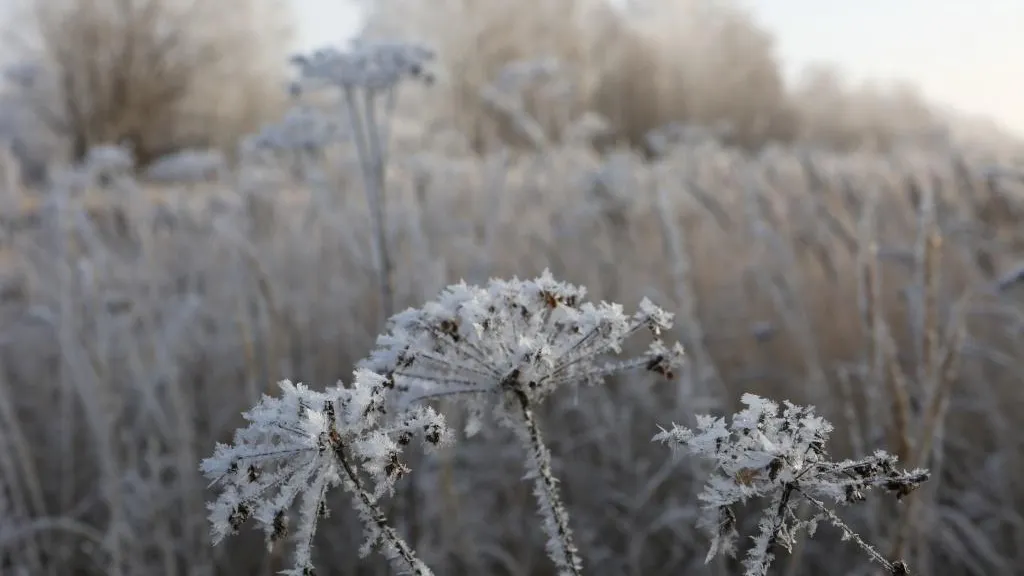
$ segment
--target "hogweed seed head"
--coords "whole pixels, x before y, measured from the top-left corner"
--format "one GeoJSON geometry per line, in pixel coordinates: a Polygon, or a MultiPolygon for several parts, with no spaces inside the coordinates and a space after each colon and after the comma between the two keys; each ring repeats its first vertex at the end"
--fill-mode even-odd
{"type": "Polygon", "coordinates": [[[376,350],[360,366],[386,376],[402,406],[421,400],[459,395],[471,400],[470,435],[475,430],[486,402],[496,400],[497,408],[521,394],[533,405],[562,386],[599,383],[608,376],[639,367],[672,378],[684,355],[680,345],[666,346],[660,337],[671,325],[672,315],[644,299],[635,315],[626,315],[619,304],[585,302],[586,289],[555,280],[547,270],[535,280],[491,280],[485,288],[461,283],[447,287],[436,301],[397,314],[390,320],[388,333],[378,337],[376,350]],[[620,353],[625,340],[646,328],[655,338],[641,357],[615,361],[605,360],[608,355],[620,353]]]}
{"type": "Polygon", "coordinates": [[[672,378],[683,354],[681,346],[667,347],[660,338],[671,325],[672,315],[644,300],[635,314],[626,315],[619,304],[585,302],[585,289],[558,281],[547,270],[535,280],[491,280],[486,287],[458,284],[447,287],[437,300],[392,316],[388,332],[377,339],[377,347],[360,366],[383,374],[393,388],[396,402],[401,410],[419,401],[456,395],[468,400],[471,414],[465,431],[471,435],[479,429],[485,407],[492,407],[499,422],[515,430],[527,451],[527,477],[532,479],[543,529],[548,537],[547,551],[561,576],[579,576],[583,567],[551,464],[551,458],[533,408],[561,386],[598,383],[608,376],[638,367],[672,378]],[[605,357],[620,353],[627,338],[646,329],[655,337],[644,355],[614,362],[605,357]]]}
{"type": "Polygon", "coordinates": [[[825,519],[840,528],[875,560],[892,570],[901,563],[890,563],[849,529],[825,503],[831,500],[840,506],[861,501],[871,488],[883,488],[901,499],[929,478],[927,470],[904,471],[897,468],[897,458],[882,451],[860,460],[830,461],[825,446],[833,428],[829,422],[815,414],[813,407],[805,407],[786,402],[782,405],[752,394],[741,397],[745,408],[733,416],[731,423],[716,417],[699,415],[696,430],[675,426],[656,435],[654,440],[711,460],[713,464],[712,474],[699,498],[707,514],[703,520],[704,526],[712,531],[712,542],[707,561],[720,553],[733,554],[738,536],[734,507],[754,498],[766,498],[769,502],[759,525],[759,532],[745,559],[745,576],[762,576],[773,559],[772,547],[777,544],[790,549],[801,528],[812,535],[819,521],[825,519]],[[798,518],[796,506],[802,498],[818,511],[809,519],[798,518]]]}
{"type": "Polygon", "coordinates": [[[200,470],[220,488],[220,494],[208,507],[214,543],[235,532],[250,518],[262,526],[270,546],[284,538],[290,533],[288,510],[299,499],[294,574],[303,574],[312,569],[311,549],[318,519],[327,516],[326,496],[331,487],[341,484],[354,498],[365,523],[369,545],[383,544],[384,550],[395,549],[394,537],[381,523],[375,508],[377,499],[393,490],[394,484],[409,469],[398,459],[403,448],[417,434],[430,445],[440,446],[451,438],[442,416],[429,408],[420,406],[391,419],[385,409],[384,377],[360,369],[351,388],[333,387],[321,393],[286,380],[280,383],[281,397],[264,396],[253,409],[243,414],[249,425],[236,431],[233,444],[217,444],[214,455],[201,463],[200,470]],[[369,478],[372,486],[364,489],[365,477],[369,478]]]}
{"type": "Polygon", "coordinates": [[[245,145],[251,149],[276,152],[301,150],[312,151],[321,150],[333,144],[344,141],[348,136],[342,125],[332,116],[310,107],[299,106],[290,109],[278,123],[265,125],[259,132],[249,137],[245,145]]]}
{"type": "Polygon", "coordinates": [[[297,67],[304,82],[346,88],[362,88],[374,91],[382,91],[393,87],[405,79],[415,79],[430,83],[434,79],[427,70],[427,65],[434,57],[434,53],[425,47],[401,42],[375,42],[356,40],[349,51],[327,48],[318,50],[309,55],[300,55],[292,58],[292,63],[297,67]]]}

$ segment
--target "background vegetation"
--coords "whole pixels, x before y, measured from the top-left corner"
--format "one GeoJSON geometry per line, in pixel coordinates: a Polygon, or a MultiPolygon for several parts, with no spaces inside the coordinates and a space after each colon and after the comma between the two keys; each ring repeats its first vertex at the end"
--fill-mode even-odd
{"type": "MultiPolygon", "coordinates": [[[[673,386],[633,379],[551,400],[542,414],[583,558],[593,574],[732,574],[729,564],[703,565],[706,537],[693,528],[702,470],[669,460],[650,440],[656,423],[689,423],[693,413],[733,409],[743,391],[814,405],[842,429],[834,435],[838,456],[884,448],[922,458],[936,473],[910,507],[867,506],[851,522],[868,539],[892,548],[905,530],[907,558],[920,574],[1015,574],[1024,566],[1024,445],[1015,423],[1024,406],[1020,293],[1022,146],[1004,134],[937,111],[907,90],[846,86],[827,70],[811,74],[801,87],[783,83],[770,37],[730,2],[665,2],[623,15],[596,1],[437,1],[428,9],[387,0],[369,18],[367,35],[421,41],[438,49],[434,85],[402,87],[391,129],[386,208],[395,307],[419,304],[451,281],[535,275],[545,268],[601,298],[632,303],[646,295],[677,314],[676,331],[691,353],[690,371],[673,386]]],[[[4,91],[0,282],[0,571],[16,574],[255,574],[272,570],[256,533],[211,548],[198,461],[240,424],[239,413],[284,376],[320,385],[348,376],[382,328],[372,231],[350,127],[331,93],[305,94],[287,116],[284,21],[262,2],[95,1],[27,4],[42,42],[24,42],[27,66],[14,68],[4,91]],[[148,170],[175,152],[169,181],[148,170]],[[219,148],[224,165],[181,152],[219,148]],[[137,172],[109,144],[129,142],[137,172]],[[263,126],[260,139],[239,139],[263,126]]],[[[544,574],[549,571],[516,444],[500,436],[460,442],[459,451],[416,461],[391,514],[427,563],[442,574],[544,574]]],[[[382,561],[350,555],[361,534],[359,525],[340,513],[323,524],[316,565],[325,573],[387,573],[382,561]]],[[[779,566],[780,574],[868,573],[856,550],[824,532],[779,566]]]]}

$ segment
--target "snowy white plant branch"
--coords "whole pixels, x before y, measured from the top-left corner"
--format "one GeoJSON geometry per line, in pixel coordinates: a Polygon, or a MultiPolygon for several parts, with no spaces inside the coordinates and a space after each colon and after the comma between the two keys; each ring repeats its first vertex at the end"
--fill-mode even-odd
{"type": "Polygon", "coordinates": [[[871,488],[881,488],[901,499],[930,477],[926,470],[899,471],[895,457],[881,451],[860,460],[829,461],[825,447],[833,425],[815,414],[813,407],[802,407],[786,402],[783,406],[752,394],[741,397],[745,408],[733,416],[731,423],[717,417],[699,416],[696,430],[675,426],[656,435],[653,439],[713,461],[714,467],[700,498],[706,513],[703,523],[712,533],[712,542],[707,561],[719,553],[734,554],[738,532],[735,508],[751,499],[762,498],[767,501],[755,536],[743,562],[745,576],[765,576],[774,558],[773,548],[778,545],[791,551],[800,530],[812,537],[819,521],[825,520],[841,529],[844,539],[851,539],[875,561],[895,575],[910,574],[903,560],[889,561],[860,537],[828,506],[829,501],[841,506],[862,501],[871,488]],[[797,505],[803,499],[816,512],[808,518],[798,518],[797,505]]]}
{"type": "Polygon", "coordinates": [[[201,471],[221,488],[219,496],[209,506],[214,544],[236,531],[250,518],[263,527],[270,548],[289,533],[289,511],[296,499],[300,499],[293,569],[284,573],[297,576],[313,574],[312,547],[318,519],[328,516],[327,495],[332,487],[339,485],[352,496],[352,504],[364,524],[367,540],[360,553],[364,555],[378,547],[401,572],[424,576],[432,573],[387,522],[378,504],[379,498],[392,492],[396,481],[410,470],[398,459],[403,448],[419,434],[429,446],[441,446],[451,438],[442,416],[427,407],[416,407],[388,419],[385,378],[365,370],[358,370],[351,388],[336,386],[321,393],[288,381],[280,382],[281,397],[264,396],[253,409],[243,414],[249,425],[236,431],[232,445],[218,444],[212,457],[201,462],[201,471]]]}
{"type": "Polygon", "coordinates": [[[395,398],[401,409],[416,406],[419,402],[452,396],[466,400],[471,415],[465,432],[471,435],[480,429],[486,411],[491,411],[500,423],[513,429],[525,446],[528,477],[533,480],[544,529],[548,537],[547,551],[561,575],[580,575],[582,565],[550,462],[551,457],[535,415],[535,407],[559,388],[581,384],[598,384],[611,375],[639,368],[671,377],[684,356],[681,346],[667,347],[659,337],[670,325],[673,316],[644,299],[635,315],[626,315],[619,304],[584,302],[585,289],[558,281],[547,271],[534,280],[491,280],[485,288],[460,283],[446,288],[437,300],[393,316],[387,333],[378,338],[377,347],[361,367],[384,375],[395,389],[395,398]],[[646,328],[655,337],[646,352],[635,358],[613,361],[607,356],[621,353],[624,341],[646,328]]]}
{"type": "MultiPolygon", "coordinates": [[[[492,280],[484,287],[461,283],[447,287],[436,300],[394,315],[370,356],[359,364],[352,387],[315,392],[302,385],[283,381],[281,398],[265,397],[245,415],[249,426],[237,431],[232,445],[219,444],[200,469],[222,489],[209,511],[215,544],[252,518],[265,529],[269,546],[286,536],[293,501],[300,499],[294,566],[287,575],[313,575],[312,547],[318,519],[327,515],[326,495],[337,484],[350,494],[368,535],[362,555],[378,547],[401,573],[431,574],[409,546],[388,523],[377,502],[394,491],[395,482],[410,470],[398,459],[404,447],[420,434],[428,446],[443,446],[452,438],[443,418],[424,402],[445,398],[462,399],[468,407],[467,436],[479,431],[487,414],[514,431],[525,448],[527,475],[533,482],[549,556],[562,576],[582,574],[581,560],[536,413],[544,399],[562,387],[601,383],[608,376],[638,369],[673,378],[684,358],[681,345],[666,346],[661,335],[671,326],[672,316],[645,299],[631,316],[619,304],[585,302],[586,289],[555,280],[547,270],[535,280],[492,280]],[[628,338],[645,330],[654,337],[643,354],[616,360],[628,338]]],[[[701,522],[713,535],[707,561],[721,553],[733,555],[739,535],[736,508],[754,498],[767,500],[752,544],[743,560],[744,576],[766,576],[778,545],[791,550],[801,529],[811,538],[820,520],[833,524],[892,575],[910,574],[904,561],[889,561],[858,535],[829,507],[860,502],[873,487],[904,497],[930,477],[926,470],[898,470],[896,458],[882,451],[858,460],[830,461],[825,447],[833,427],[810,407],[781,404],[748,393],[741,398],[746,407],[730,420],[700,415],[695,430],[674,425],[653,439],[713,461],[713,469],[700,499],[705,512],[701,522]],[[800,518],[799,503],[814,512],[800,518]]]]}

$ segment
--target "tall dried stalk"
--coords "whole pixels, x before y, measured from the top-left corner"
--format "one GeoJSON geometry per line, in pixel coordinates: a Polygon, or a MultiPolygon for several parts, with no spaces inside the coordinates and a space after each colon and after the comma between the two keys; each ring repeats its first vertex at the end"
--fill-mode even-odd
{"type": "MultiPolygon", "coordinates": [[[[937,220],[935,190],[932,185],[925,185],[919,200],[920,230],[915,260],[918,266],[919,291],[921,298],[918,327],[920,340],[919,347],[921,357],[918,369],[919,392],[922,396],[923,412],[919,419],[913,449],[908,458],[909,465],[916,466],[927,464],[932,458],[937,458],[935,441],[944,423],[953,383],[956,379],[962,339],[964,335],[966,307],[971,298],[970,293],[963,295],[956,303],[947,327],[944,345],[940,334],[938,294],[941,282],[940,259],[943,240],[937,220]]],[[[924,494],[916,494],[911,496],[899,520],[893,547],[894,555],[901,556],[908,552],[924,494]]],[[[936,483],[942,481],[937,475],[936,483]]]]}
{"type": "Polygon", "coordinates": [[[386,111],[383,121],[378,117],[377,106],[378,92],[370,88],[360,89],[346,87],[344,91],[345,102],[360,162],[367,201],[371,211],[371,220],[374,236],[374,244],[380,293],[380,305],[382,324],[394,314],[394,291],[392,282],[393,266],[389,245],[386,210],[387,196],[385,170],[388,154],[387,146],[391,114],[394,108],[396,95],[395,86],[386,90],[386,111]]]}
{"type": "Polygon", "coordinates": [[[714,362],[705,344],[706,334],[701,324],[698,313],[699,305],[692,273],[692,267],[684,235],[674,217],[679,212],[668,196],[668,190],[659,183],[656,187],[656,203],[665,251],[669,258],[670,270],[678,316],[681,320],[678,325],[683,333],[682,340],[695,367],[697,381],[702,394],[713,396],[723,389],[723,383],[714,362]]]}

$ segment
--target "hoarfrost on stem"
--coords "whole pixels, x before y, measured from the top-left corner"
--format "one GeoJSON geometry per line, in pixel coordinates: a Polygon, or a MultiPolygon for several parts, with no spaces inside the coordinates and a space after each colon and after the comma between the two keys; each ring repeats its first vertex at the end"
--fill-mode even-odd
{"type": "Polygon", "coordinates": [[[201,463],[200,470],[222,488],[216,500],[208,506],[214,544],[236,531],[250,518],[264,528],[269,547],[289,534],[289,509],[299,499],[298,525],[294,532],[296,547],[293,574],[312,574],[311,550],[318,519],[328,516],[326,497],[330,488],[340,484],[353,498],[353,505],[365,525],[367,540],[361,553],[365,554],[378,545],[395,565],[414,574],[431,574],[388,523],[378,506],[379,498],[392,492],[396,481],[410,470],[398,459],[403,448],[418,434],[430,447],[446,444],[451,437],[442,416],[427,407],[417,407],[388,419],[384,378],[367,370],[358,370],[351,388],[333,387],[321,393],[286,380],[280,383],[281,397],[263,396],[254,408],[243,414],[249,425],[236,431],[233,444],[217,444],[214,455],[201,463]]]}
{"type": "Polygon", "coordinates": [[[466,430],[469,435],[479,429],[485,408],[492,407],[499,422],[515,431],[526,451],[527,478],[532,480],[544,531],[548,535],[547,551],[561,576],[579,576],[583,567],[551,464],[550,456],[534,408],[558,388],[571,385],[600,383],[607,376],[640,367],[671,378],[684,353],[678,344],[669,349],[661,340],[662,332],[670,327],[673,316],[644,299],[635,315],[626,315],[619,304],[584,302],[585,289],[558,281],[547,270],[535,280],[491,280],[485,288],[462,283],[448,287],[437,300],[393,316],[388,333],[378,337],[377,348],[362,366],[385,375],[395,392],[400,407],[412,406],[420,401],[458,395],[469,402],[470,417],[466,430]],[[640,357],[615,361],[606,360],[605,355],[621,353],[625,340],[647,327],[655,339],[640,357]]]}
{"type": "Polygon", "coordinates": [[[878,487],[895,494],[899,500],[929,478],[929,472],[921,469],[906,471],[897,469],[897,458],[882,451],[858,460],[830,461],[825,447],[833,427],[829,422],[814,414],[814,408],[795,405],[787,401],[782,405],[752,394],[744,394],[741,400],[746,407],[733,416],[731,424],[719,417],[699,416],[696,430],[675,426],[656,435],[653,439],[713,461],[713,469],[700,498],[706,513],[702,521],[713,535],[707,561],[720,553],[734,554],[738,533],[735,507],[754,498],[768,499],[751,546],[744,561],[745,576],[764,576],[774,558],[773,547],[779,544],[790,551],[800,530],[806,530],[811,537],[819,521],[826,520],[842,530],[844,537],[850,539],[893,574],[909,574],[903,561],[890,562],[849,528],[827,505],[829,501],[842,505],[863,501],[868,490],[878,487]],[[808,519],[799,518],[796,506],[803,499],[816,512],[808,519]]]}

